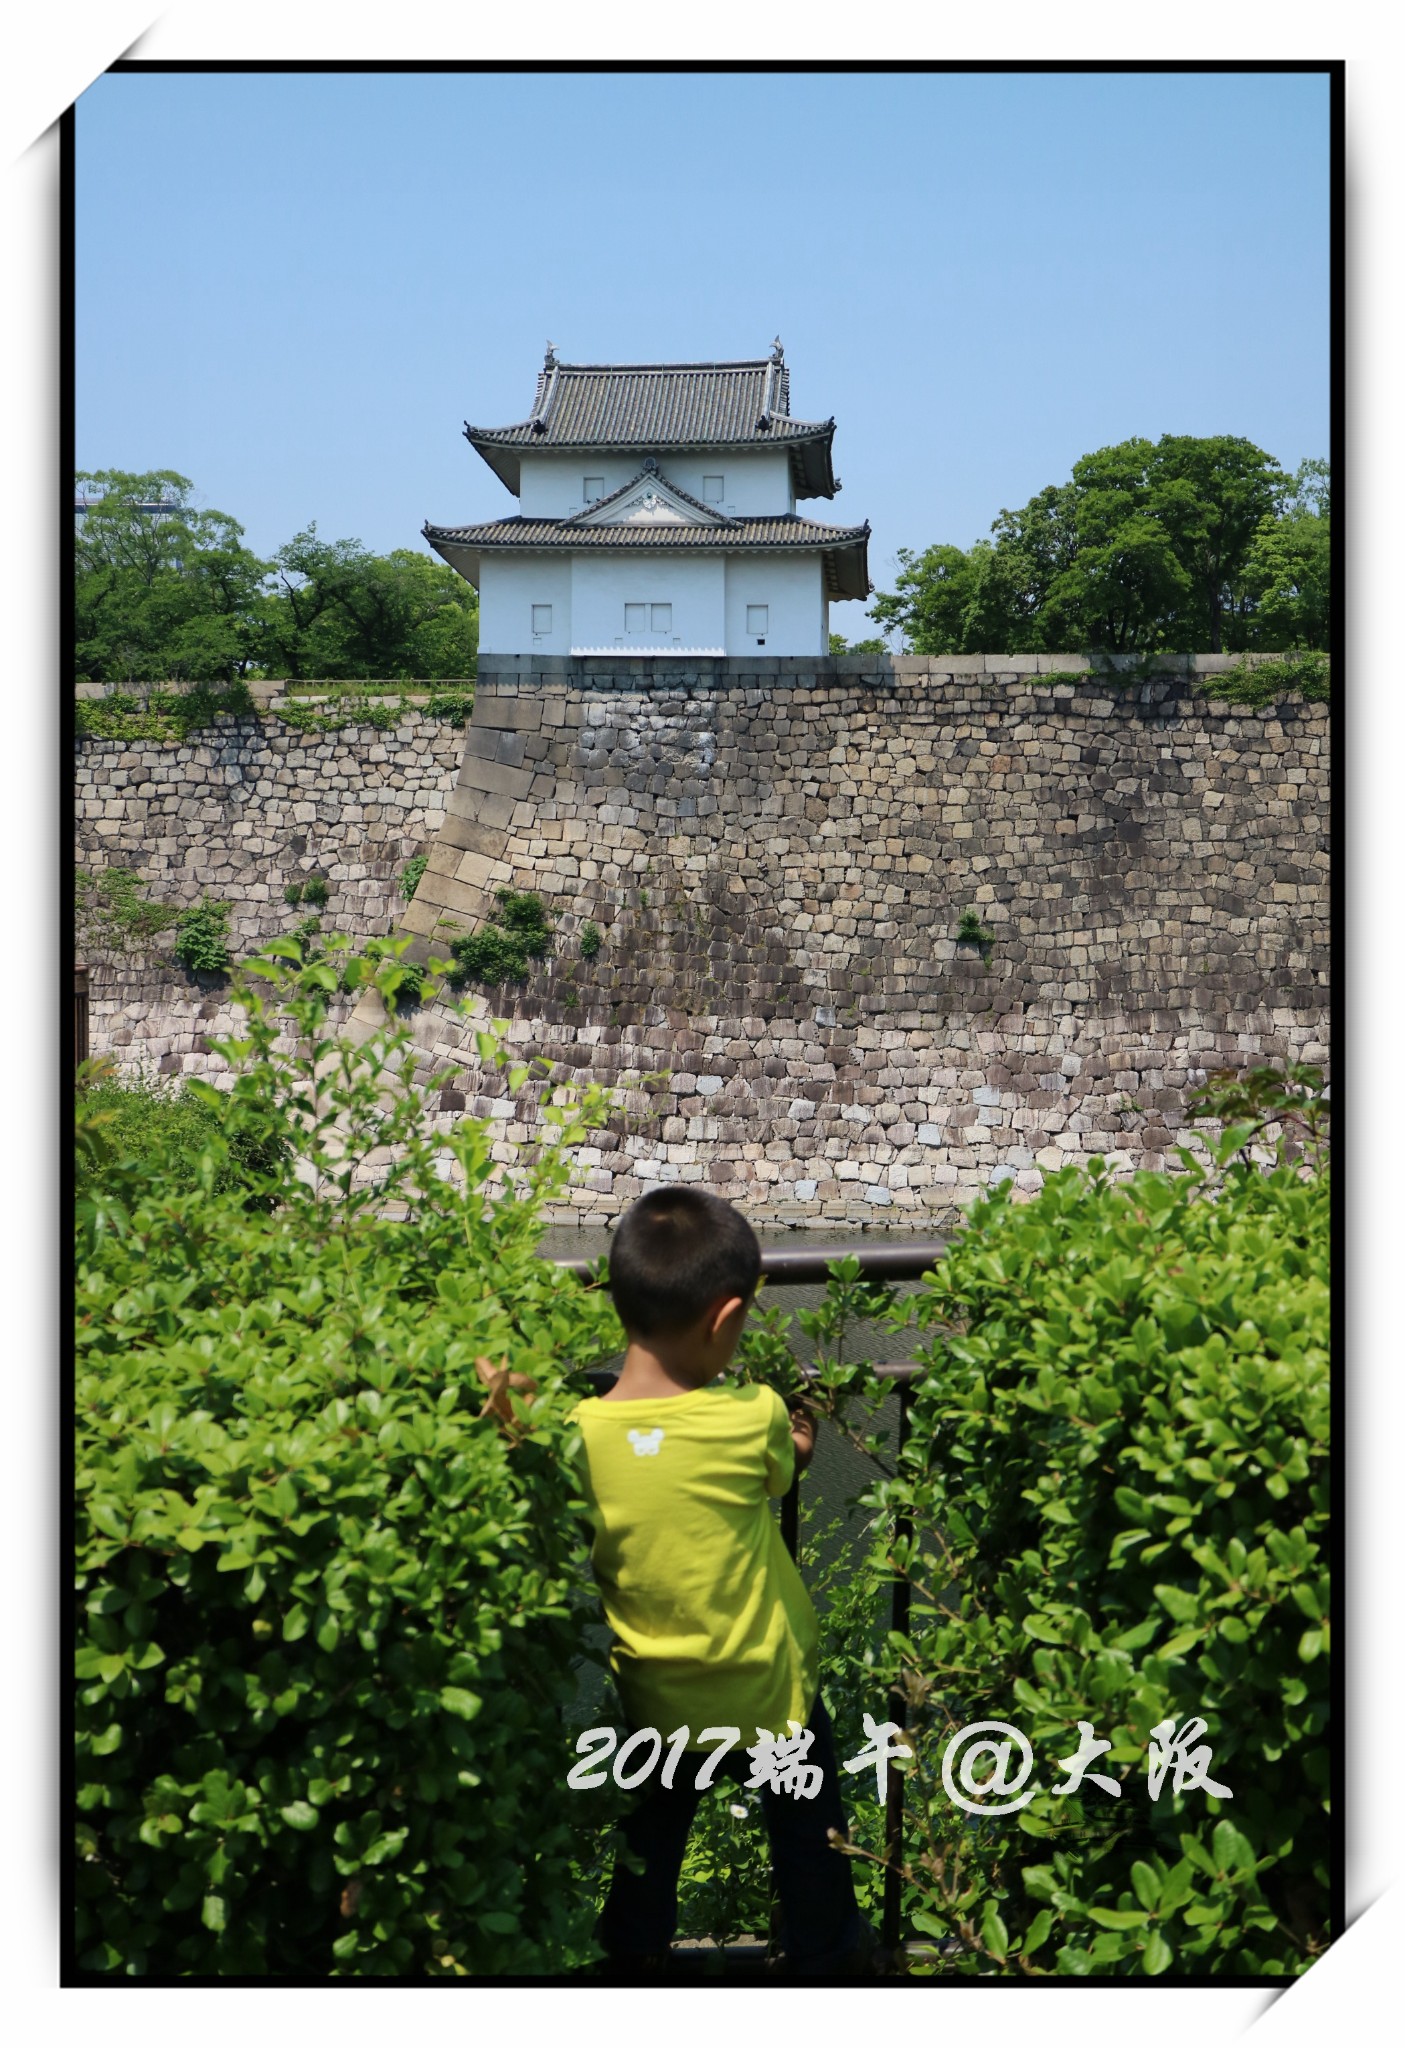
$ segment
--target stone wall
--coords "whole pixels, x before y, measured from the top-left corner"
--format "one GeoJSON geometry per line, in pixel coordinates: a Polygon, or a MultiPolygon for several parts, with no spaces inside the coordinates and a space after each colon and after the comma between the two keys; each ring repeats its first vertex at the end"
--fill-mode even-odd
{"type": "MultiPolygon", "coordinates": [[[[521,1049],[624,1091],[622,1116],[590,1155],[580,1211],[608,1217],[657,1179],[696,1180],[777,1221],[938,1221],[994,1177],[1036,1189],[1042,1168],[1097,1151],[1117,1170],[1161,1165],[1184,1136],[1187,1094],[1209,1069],[1287,1057],[1326,1060],[1326,708],[1294,701],[1253,713],[1206,696],[1213,657],[1151,683],[1054,679],[1086,665],[1070,657],[738,662],[700,668],[518,659],[485,664],[457,788],[406,928],[426,954],[491,913],[498,886],[536,889],[559,919],[556,954],[522,991],[493,992],[521,1049]],[[595,961],[580,958],[577,934],[588,918],[606,934],[595,961]],[[992,935],[984,947],[957,940],[967,908],[992,935]],[[667,1087],[642,1090],[636,1077],[665,1067],[667,1087]]],[[[503,1115],[505,1144],[531,1127],[534,1090],[511,1105],[477,1072],[463,1025],[432,1007],[417,1032],[453,1111],[465,1103],[503,1115]]]]}
{"type": "MultiPolygon", "coordinates": [[[[426,849],[441,826],[463,748],[463,730],[418,709],[393,729],[357,724],[324,734],[304,732],[280,718],[275,697],[250,718],[222,717],[185,743],[78,739],[76,750],[76,860],[88,870],[117,865],[133,871],[156,901],[184,906],[207,896],[230,902],[230,951],[238,959],[293,928],[309,911],[285,904],[284,885],[320,872],[331,885],[323,927],[365,937],[395,930],[404,904],[397,885],[406,860],[426,849]]],[[[91,971],[90,1041],[93,1052],[110,1052],[128,1073],[196,1072],[216,1079],[221,1070],[204,1051],[204,1039],[233,1029],[239,1020],[221,979],[189,974],[173,959],[169,935],[148,949],[116,952],[86,947],[91,971]]]]}
{"type": "MultiPolygon", "coordinates": [[[[397,867],[441,819],[421,889],[400,922],[425,958],[492,915],[499,886],[538,891],[557,922],[554,951],[524,986],[488,991],[474,1009],[510,1018],[515,1047],[616,1091],[617,1113],[587,1155],[574,1215],[604,1220],[660,1178],[708,1185],[772,1222],[931,1225],[996,1177],[1034,1190],[1042,1168],[1099,1151],[1116,1171],[1164,1163],[1184,1138],[1187,1094],[1209,1069],[1287,1057],[1326,1062],[1327,708],[1294,700],[1253,712],[1208,696],[1214,656],[1149,682],[1059,679],[1087,666],[1075,657],[973,657],[632,663],[485,656],[468,732],[339,733],[330,752],[254,730],[169,754],[181,784],[157,767],[84,751],[90,802],[121,800],[102,843],[144,873],[143,844],[193,896],[204,875],[226,895],[276,862],[318,862],[336,882],[328,925],[384,931],[395,916],[397,867]],[[957,939],[968,908],[991,934],[985,946],[957,939]],[[594,961],[578,950],[587,919],[605,934],[594,961]]],[[[476,1025],[442,1001],[424,1006],[414,1026],[446,1120],[466,1111],[501,1119],[500,1156],[535,1126],[540,1084],[512,1096],[472,1051],[476,1025]]],[[[170,1066],[199,1067],[198,1021],[187,1042],[167,1032],[170,1066]]],[[[95,975],[94,1044],[101,1044],[105,989],[95,975]]],[[[375,1023],[373,999],[355,1013],[359,1029],[375,1023]]]]}

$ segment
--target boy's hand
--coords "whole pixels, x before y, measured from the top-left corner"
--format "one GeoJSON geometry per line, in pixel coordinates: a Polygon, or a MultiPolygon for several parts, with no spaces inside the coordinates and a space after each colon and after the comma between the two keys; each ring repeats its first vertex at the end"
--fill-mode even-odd
{"type": "Polygon", "coordinates": [[[496,1368],[487,1358],[480,1357],[475,1360],[475,1367],[480,1379],[490,1391],[481,1412],[492,1416],[512,1436],[520,1434],[520,1425],[511,1407],[510,1394],[518,1394],[525,1405],[530,1405],[538,1383],[528,1375],[510,1371],[505,1357],[496,1368]]]}
{"type": "Polygon", "coordinates": [[[817,1423],[811,1411],[799,1402],[790,1404],[789,1411],[792,1439],[795,1446],[797,1470],[804,1471],[810,1463],[814,1453],[817,1429],[817,1423]]]}

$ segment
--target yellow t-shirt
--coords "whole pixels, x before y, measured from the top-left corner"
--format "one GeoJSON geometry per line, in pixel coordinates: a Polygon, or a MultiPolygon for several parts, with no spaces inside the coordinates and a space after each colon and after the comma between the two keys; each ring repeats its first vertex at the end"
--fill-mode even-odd
{"type": "Polygon", "coordinates": [[[627,1401],[586,1399],[572,1412],[585,1444],[585,1490],[596,1526],[591,1560],[614,1637],[610,1661],[624,1706],[635,1727],[656,1727],[665,1739],[685,1725],[695,1748],[704,1728],[737,1726],[743,1747],[754,1744],[758,1729],[785,1736],[790,1719],[807,1726],[818,1687],[818,1620],[767,1501],[788,1491],[796,1457],[785,1405],[768,1386],[722,1382],[676,1396],[627,1401]]]}

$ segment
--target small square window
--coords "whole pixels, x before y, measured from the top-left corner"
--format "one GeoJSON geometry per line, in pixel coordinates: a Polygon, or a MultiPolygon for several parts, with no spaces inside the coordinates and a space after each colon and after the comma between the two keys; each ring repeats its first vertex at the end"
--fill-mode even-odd
{"type": "Polygon", "coordinates": [[[651,630],[656,633],[672,633],[671,603],[656,603],[651,605],[651,630]]]}
{"type": "Polygon", "coordinates": [[[768,630],[768,605],[748,605],[746,609],[746,631],[748,635],[765,635],[768,630]]]}
{"type": "Polygon", "coordinates": [[[642,603],[625,603],[625,633],[642,633],[646,630],[647,618],[647,606],[642,603]]]}
{"type": "Polygon", "coordinates": [[[604,478],[600,476],[586,476],[583,481],[583,499],[586,504],[594,503],[605,495],[604,478]]]}
{"type": "Polygon", "coordinates": [[[551,634],[552,626],[552,606],[548,604],[535,604],[531,606],[532,616],[532,630],[535,635],[551,634]]]}
{"type": "Polygon", "coordinates": [[[703,500],[709,503],[722,503],[724,495],[724,478],[720,475],[705,475],[703,479],[703,500]]]}

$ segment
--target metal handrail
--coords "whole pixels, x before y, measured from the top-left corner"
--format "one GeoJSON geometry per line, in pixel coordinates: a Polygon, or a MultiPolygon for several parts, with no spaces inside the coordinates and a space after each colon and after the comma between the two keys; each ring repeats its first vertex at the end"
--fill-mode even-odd
{"type": "MultiPolygon", "coordinates": [[[[825,1246],[801,1249],[762,1249],[761,1260],[762,1275],[771,1286],[824,1285],[828,1278],[828,1264],[853,1255],[859,1260],[861,1278],[889,1281],[919,1278],[936,1264],[946,1248],[943,1239],[857,1247],[851,1245],[825,1246]]],[[[602,1255],[592,1258],[555,1258],[550,1263],[580,1279],[593,1279],[602,1255]]]]}
{"type": "MultiPolygon", "coordinates": [[[[829,1278],[828,1265],[839,1258],[857,1257],[862,1278],[889,1281],[919,1278],[934,1267],[946,1248],[940,1239],[898,1245],[838,1246],[762,1251],[762,1273],[771,1286],[823,1285],[829,1278]]],[[[901,1902],[904,1831],[903,1772],[889,1772],[885,1820],[886,1865],[883,1885],[882,1944],[894,1953],[901,1943],[901,1902]]],[[[874,1375],[893,1382],[899,1399],[897,1454],[900,1460],[907,1438],[908,1415],[914,1385],[927,1368],[918,1361],[898,1361],[871,1365],[874,1375]]],[[[781,1503],[781,1531],[791,1556],[799,1567],[799,1490],[801,1474],[798,1464],[790,1488],[781,1503]]],[[[891,1629],[905,1636],[910,1618],[911,1587],[905,1575],[898,1573],[892,1585],[891,1629]]],[[[558,1259],[553,1263],[584,1280],[594,1278],[598,1260],[558,1259]]],[[[906,1697],[895,1687],[889,1693],[889,1717],[900,1731],[906,1726],[906,1697]]],[[[899,1512],[894,1521],[894,1543],[912,1537],[911,1517],[899,1512]]],[[[804,1377],[817,1377],[820,1368],[796,1363],[804,1377]]],[[[596,1372],[588,1377],[614,1379],[614,1375],[596,1372]]]]}

